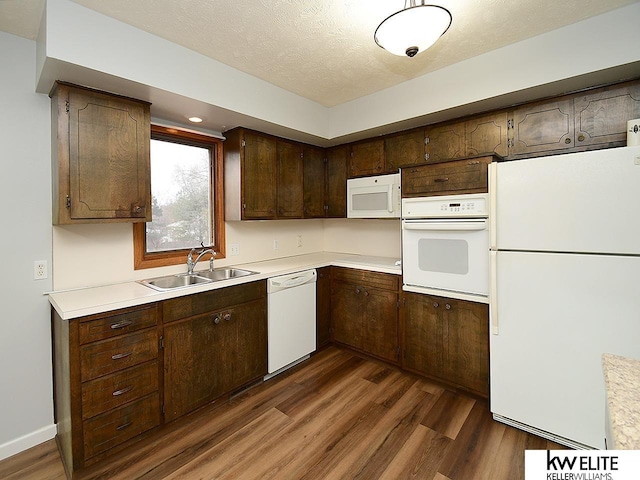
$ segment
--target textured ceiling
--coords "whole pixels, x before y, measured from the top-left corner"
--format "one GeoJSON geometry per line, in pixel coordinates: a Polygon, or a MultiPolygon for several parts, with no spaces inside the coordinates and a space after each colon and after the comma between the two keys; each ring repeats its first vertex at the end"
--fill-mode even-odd
{"type": "MultiPolygon", "coordinates": [[[[77,3],[193,50],[326,106],[333,106],[369,94],[488,51],[633,3],[638,0],[485,0],[432,0],[452,11],[453,21],[451,28],[431,49],[411,59],[392,55],[378,47],[373,40],[373,33],[380,21],[404,6],[404,0],[319,0],[315,2],[295,0],[72,0],[77,3]]],[[[0,0],[0,30],[32,39],[36,37],[44,0],[0,0]]],[[[557,55],[570,55],[571,45],[566,52],[559,51],[557,55]]]]}

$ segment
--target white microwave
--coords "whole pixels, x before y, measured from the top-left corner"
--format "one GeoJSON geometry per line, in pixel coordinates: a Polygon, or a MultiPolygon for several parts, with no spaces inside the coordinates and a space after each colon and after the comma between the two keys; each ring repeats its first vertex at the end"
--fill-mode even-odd
{"type": "Polygon", "coordinates": [[[393,174],[356,178],[347,180],[347,218],[400,218],[401,208],[401,196],[400,173],[393,174]]]}

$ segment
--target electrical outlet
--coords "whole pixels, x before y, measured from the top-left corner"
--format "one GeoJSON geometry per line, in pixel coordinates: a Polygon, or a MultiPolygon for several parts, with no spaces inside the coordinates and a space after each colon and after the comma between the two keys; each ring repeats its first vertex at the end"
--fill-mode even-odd
{"type": "Polygon", "coordinates": [[[279,246],[278,240],[273,240],[273,250],[278,250],[279,246]]]}
{"type": "Polygon", "coordinates": [[[45,260],[37,260],[39,261],[34,261],[34,278],[35,280],[39,280],[48,278],[48,274],[47,261],[45,260]]]}
{"type": "Polygon", "coordinates": [[[240,254],[240,248],[239,244],[231,244],[230,247],[230,255],[232,256],[236,256],[240,254]]]}
{"type": "Polygon", "coordinates": [[[303,245],[302,235],[297,235],[297,245],[298,247],[302,247],[303,245]]]}

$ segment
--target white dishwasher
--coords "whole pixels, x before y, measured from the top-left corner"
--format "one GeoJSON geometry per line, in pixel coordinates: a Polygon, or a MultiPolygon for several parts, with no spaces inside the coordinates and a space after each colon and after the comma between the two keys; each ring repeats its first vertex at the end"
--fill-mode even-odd
{"type": "Polygon", "coordinates": [[[307,358],[316,348],[316,285],[317,275],[316,270],[312,269],[281,276],[269,278],[267,283],[268,301],[268,374],[265,379],[269,378],[307,358]]]}

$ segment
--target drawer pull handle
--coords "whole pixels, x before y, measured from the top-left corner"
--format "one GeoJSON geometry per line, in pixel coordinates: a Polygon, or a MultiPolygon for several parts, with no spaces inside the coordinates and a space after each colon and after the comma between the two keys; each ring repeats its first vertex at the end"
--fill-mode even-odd
{"type": "Polygon", "coordinates": [[[128,387],[118,390],[114,391],[112,394],[112,396],[119,396],[129,392],[133,389],[133,386],[128,386],[128,387]]]}
{"type": "Polygon", "coordinates": [[[438,178],[434,179],[434,182],[438,182],[438,183],[450,181],[448,177],[441,177],[443,178],[438,178]]]}
{"type": "Polygon", "coordinates": [[[133,422],[128,422],[124,424],[117,427],[116,428],[117,431],[119,431],[123,430],[127,428],[133,424],[133,422]]]}
{"type": "Polygon", "coordinates": [[[125,320],[120,322],[112,324],[111,324],[110,328],[113,329],[119,329],[124,328],[131,325],[134,322],[127,320],[125,320]]]}
{"type": "Polygon", "coordinates": [[[121,353],[112,355],[112,360],[116,360],[128,357],[128,356],[132,355],[133,352],[127,352],[125,353],[121,353]]]}

